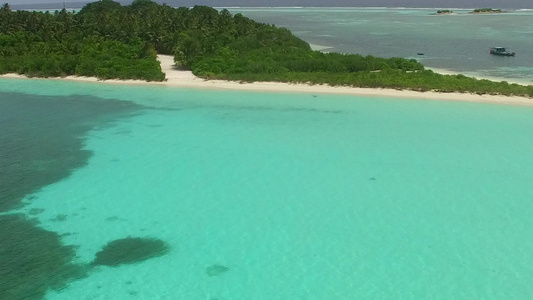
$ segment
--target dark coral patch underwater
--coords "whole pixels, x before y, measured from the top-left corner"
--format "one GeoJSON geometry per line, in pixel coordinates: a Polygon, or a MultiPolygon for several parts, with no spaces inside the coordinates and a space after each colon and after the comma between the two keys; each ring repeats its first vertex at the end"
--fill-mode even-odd
{"type": "Polygon", "coordinates": [[[72,262],[76,255],[74,246],[67,246],[62,244],[56,233],[45,230],[35,225],[33,221],[26,219],[24,215],[16,214],[12,215],[0,215],[0,299],[23,299],[28,300],[43,299],[47,290],[52,289],[58,290],[66,286],[69,282],[86,276],[90,266],[72,262]]]}
{"type": "Polygon", "coordinates": [[[206,274],[211,277],[216,276],[218,276],[230,270],[229,269],[229,268],[223,265],[215,264],[206,268],[206,274]]]}
{"type": "Polygon", "coordinates": [[[105,245],[102,250],[98,252],[92,264],[96,266],[100,265],[111,266],[115,267],[124,264],[131,264],[141,262],[151,258],[162,256],[168,252],[170,248],[164,241],[153,238],[129,237],[112,241],[105,245]]]}
{"type": "MultiPolygon", "coordinates": [[[[132,115],[144,108],[128,101],[112,101],[89,96],[42,96],[19,93],[7,93],[0,91],[0,171],[0,300],[31,300],[44,299],[47,291],[61,289],[74,280],[85,276],[92,266],[76,263],[76,246],[64,245],[59,234],[43,229],[33,217],[40,215],[45,210],[41,208],[29,209],[26,215],[9,213],[33,202],[38,196],[31,195],[48,185],[59,181],[86,164],[91,153],[84,149],[84,137],[86,133],[96,127],[110,126],[115,120],[132,115]]],[[[37,81],[23,81],[33,88],[41,83],[37,81]]],[[[66,215],[57,215],[54,221],[65,221],[66,215]]]]}

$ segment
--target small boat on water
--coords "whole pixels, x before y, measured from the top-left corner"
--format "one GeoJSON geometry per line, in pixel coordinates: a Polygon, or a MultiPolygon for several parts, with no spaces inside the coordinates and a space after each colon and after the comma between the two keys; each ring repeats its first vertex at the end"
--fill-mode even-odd
{"type": "Polygon", "coordinates": [[[503,47],[491,47],[490,50],[490,54],[504,56],[515,56],[515,52],[508,51],[503,47]]]}

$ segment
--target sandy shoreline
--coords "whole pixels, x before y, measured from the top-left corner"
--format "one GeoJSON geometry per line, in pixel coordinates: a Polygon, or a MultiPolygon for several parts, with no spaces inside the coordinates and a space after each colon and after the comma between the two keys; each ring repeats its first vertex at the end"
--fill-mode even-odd
{"type": "MultiPolygon", "coordinates": [[[[460,73],[463,75],[467,77],[473,77],[477,79],[484,79],[497,82],[505,81],[511,84],[528,85],[532,85],[533,81],[524,79],[525,80],[521,80],[501,78],[491,76],[487,76],[481,75],[474,73],[460,73]]],[[[425,67],[426,69],[431,70],[437,73],[445,75],[457,75],[458,73],[450,70],[438,68],[425,67]]]]}
{"type": "MultiPolygon", "coordinates": [[[[161,63],[161,69],[166,75],[167,80],[163,82],[149,82],[138,80],[107,80],[103,81],[92,77],[86,77],[68,76],[64,78],[49,78],[53,80],[64,80],[90,82],[95,82],[108,84],[145,85],[157,85],[161,86],[190,88],[267,92],[296,93],[336,94],[360,96],[386,97],[437,100],[462,101],[517,105],[529,105],[533,106],[533,98],[517,97],[453,93],[420,92],[405,90],[366,88],[336,87],[321,85],[294,84],[275,82],[265,82],[243,83],[234,81],[214,80],[204,80],[193,75],[191,71],[178,70],[174,65],[173,57],[168,55],[159,55],[158,59],[161,63]]],[[[0,78],[21,78],[28,79],[26,76],[15,74],[0,75],[0,78]]]]}

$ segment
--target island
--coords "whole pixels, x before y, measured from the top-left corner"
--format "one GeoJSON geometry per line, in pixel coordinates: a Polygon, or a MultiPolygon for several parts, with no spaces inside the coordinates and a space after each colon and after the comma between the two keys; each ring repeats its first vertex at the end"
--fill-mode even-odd
{"type": "Polygon", "coordinates": [[[439,10],[435,13],[433,14],[436,15],[444,15],[451,14],[455,13],[451,10],[449,10],[445,9],[447,10],[439,10]]]}
{"type": "Polygon", "coordinates": [[[79,12],[57,11],[12,11],[7,3],[0,8],[0,74],[13,73],[31,77],[89,76],[103,80],[114,79],[135,79],[147,81],[163,82],[167,79],[157,58],[165,55],[173,57],[174,62],[180,70],[189,70],[196,78],[242,82],[277,82],[299,84],[420,91],[453,92],[478,94],[507,95],[533,97],[533,87],[486,80],[480,80],[462,75],[443,75],[427,69],[415,59],[396,58],[381,58],[370,55],[327,53],[311,49],[308,43],[293,35],[290,30],[269,24],[259,23],[240,14],[233,15],[226,9],[218,10],[207,6],[181,7],[177,8],[147,0],[135,0],[129,6],[110,0],[101,0],[86,4],[79,12]]]}
{"type": "Polygon", "coordinates": [[[475,9],[471,12],[468,13],[475,14],[485,14],[498,13],[502,13],[502,11],[501,9],[483,8],[478,8],[480,9],[475,9]]]}

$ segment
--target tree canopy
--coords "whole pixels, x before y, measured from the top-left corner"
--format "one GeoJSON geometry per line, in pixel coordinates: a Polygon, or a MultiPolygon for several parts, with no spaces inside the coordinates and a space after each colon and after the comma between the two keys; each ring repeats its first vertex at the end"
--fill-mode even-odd
{"type": "Polygon", "coordinates": [[[74,75],[93,76],[103,79],[113,78],[158,81],[164,80],[164,76],[156,59],[157,53],[173,55],[176,63],[200,77],[244,81],[274,81],[368,87],[402,88],[424,91],[429,90],[533,96],[533,87],[479,80],[459,75],[441,75],[425,69],[423,65],[413,59],[395,58],[381,58],[356,54],[324,53],[312,50],[309,44],[295,36],[287,29],[254,21],[240,14],[233,15],[226,9],[218,10],[205,6],[183,7],[175,8],[148,0],[136,0],[125,6],[111,0],[102,0],[88,4],[77,13],[64,10],[49,12],[12,11],[7,3],[0,8],[0,73],[12,72],[41,77],[74,75]]]}

